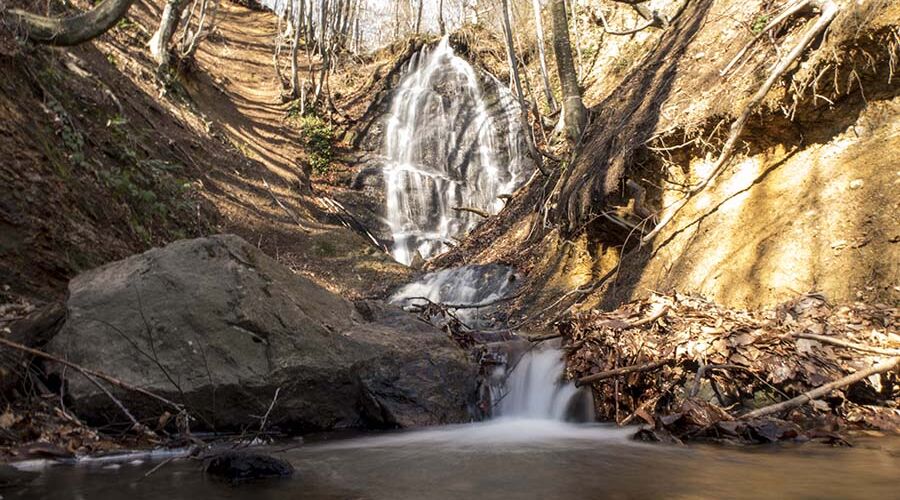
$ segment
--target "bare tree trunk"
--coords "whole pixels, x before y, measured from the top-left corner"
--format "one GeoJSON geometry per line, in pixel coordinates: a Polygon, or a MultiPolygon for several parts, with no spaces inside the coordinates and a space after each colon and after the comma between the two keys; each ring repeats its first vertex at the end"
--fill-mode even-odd
{"type": "Polygon", "coordinates": [[[532,0],[532,5],[534,13],[535,25],[539,54],[539,58],[541,73],[544,86],[544,92],[548,107],[551,113],[557,111],[557,104],[553,96],[548,73],[546,61],[544,36],[542,24],[540,0],[532,0]]]}
{"type": "Polygon", "coordinates": [[[9,17],[11,21],[20,23],[26,28],[27,38],[33,42],[61,46],[71,46],[83,43],[101,35],[110,29],[123,17],[135,0],[104,0],[86,12],[65,18],[54,18],[37,15],[18,9],[11,9],[0,14],[3,17],[9,17]]]}
{"type": "Polygon", "coordinates": [[[309,7],[307,13],[307,29],[308,31],[306,39],[306,44],[308,50],[310,45],[316,38],[315,27],[313,20],[314,10],[314,0],[310,0],[309,7]]]}
{"type": "Polygon", "coordinates": [[[320,5],[320,12],[319,43],[319,51],[323,58],[326,51],[327,22],[328,18],[328,4],[327,0],[321,0],[320,5]]]}
{"type": "Polygon", "coordinates": [[[527,107],[519,75],[517,59],[513,43],[510,7],[509,0],[502,0],[502,5],[503,11],[502,16],[508,59],[511,75],[516,91],[516,97],[520,106],[520,119],[530,152],[539,169],[546,174],[543,166],[542,157],[535,146],[531,131],[531,126],[529,125],[527,107]]]}
{"type": "Polygon", "coordinates": [[[157,65],[159,73],[163,71],[169,66],[170,58],[169,44],[174,35],[180,21],[182,12],[186,5],[186,0],[168,0],[163,9],[159,27],[148,43],[150,52],[157,65]]]}
{"type": "Polygon", "coordinates": [[[416,21],[415,28],[415,34],[418,35],[420,34],[420,30],[423,8],[424,0],[419,0],[418,5],[416,21]]]}
{"type": "Polygon", "coordinates": [[[443,12],[444,0],[439,0],[438,11],[438,20],[441,37],[446,34],[446,28],[445,21],[443,16],[443,12]]]}
{"type": "Polygon", "coordinates": [[[553,21],[553,42],[558,74],[562,89],[563,102],[557,131],[565,135],[572,144],[577,142],[586,123],[586,111],[581,96],[577,74],[574,64],[568,33],[566,10],[564,0],[552,0],[551,9],[553,21]]]}
{"type": "Polygon", "coordinates": [[[299,25],[302,22],[304,14],[304,0],[299,0],[299,14],[297,17],[298,21],[297,21],[293,35],[290,54],[291,62],[291,96],[295,98],[299,96],[299,79],[298,56],[298,50],[300,37],[302,30],[299,25]]]}
{"type": "Polygon", "coordinates": [[[357,7],[357,14],[354,23],[354,52],[359,54],[360,50],[360,36],[361,38],[360,23],[359,2],[358,0],[357,7]]]}
{"type": "Polygon", "coordinates": [[[400,0],[395,0],[394,5],[395,5],[394,18],[394,40],[399,39],[400,21],[400,0]]]}
{"type": "Polygon", "coordinates": [[[199,11],[196,15],[197,20],[195,29],[190,28],[194,17],[194,7],[193,5],[191,11],[191,16],[189,17],[185,26],[181,44],[181,52],[180,56],[182,61],[186,61],[193,58],[200,43],[206,37],[208,30],[204,30],[208,24],[210,28],[214,25],[219,6],[220,0],[195,0],[194,5],[201,2],[199,11]],[[207,22],[207,15],[210,1],[214,2],[211,15],[209,17],[209,22],[207,22]]]}

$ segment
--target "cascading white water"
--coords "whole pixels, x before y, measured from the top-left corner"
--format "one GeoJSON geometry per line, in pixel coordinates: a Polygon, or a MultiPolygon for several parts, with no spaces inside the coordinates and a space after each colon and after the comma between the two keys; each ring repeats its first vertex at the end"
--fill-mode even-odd
{"type": "Polygon", "coordinates": [[[383,167],[386,199],[386,216],[393,238],[392,254],[397,261],[409,265],[417,255],[427,258],[447,250],[453,238],[473,228],[480,216],[469,212],[453,210],[460,207],[473,208],[496,214],[504,205],[499,196],[512,193],[525,179],[531,167],[523,152],[523,131],[517,117],[517,103],[512,94],[495,80],[487,80],[496,91],[488,103],[477,72],[469,63],[456,55],[450,46],[448,37],[444,37],[434,49],[425,48],[411,58],[403,78],[394,95],[386,126],[384,147],[387,160],[383,167]]]}
{"type": "MultiPolygon", "coordinates": [[[[427,301],[443,304],[460,305],[492,304],[510,293],[514,287],[515,275],[512,268],[498,265],[469,265],[451,269],[447,269],[428,274],[418,281],[406,285],[391,296],[390,301],[404,306],[413,305],[423,305],[427,301]]],[[[468,326],[472,328],[490,328],[488,316],[497,308],[489,306],[481,308],[467,308],[455,310],[456,316],[468,326]]]]}
{"type": "Polygon", "coordinates": [[[562,421],[567,420],[590,421],[592,416],[586,398],[590,396],[579,389],[570,381],[561,380],[566,367],[562,353],[559,349],[546,348],[539,350],[532,350],[523,354],[507,376],[506,368],[500,368],[494,375],[495,381],[491,390],[495,416],[514,418],[541,419],[562,421]]]}
{"type": "MultiPolygon", "coordinates": [[[[519,356],[512,355],[511,366],[500,366],[492,375],[487,384],[493,416],[502,418],[519,419],[592,421],[592,415],[589,393],[579,389],[571,382],[562,380],[565,364],[561,350],[552,348],[530,349],[519,356]]],[[[492,328],[492,313],[496,312],[496,301],[511,294],[515,288],[516,276],[512,268],[498,265],[468,265],[427,274],[418,281],[408,284],[391,296],[390,302],[404,306],[422,305],[427,301],[444,304],[461,305],[486,305],[483,307],[455,309],[456,316],[472,329],[492,328]]]]}

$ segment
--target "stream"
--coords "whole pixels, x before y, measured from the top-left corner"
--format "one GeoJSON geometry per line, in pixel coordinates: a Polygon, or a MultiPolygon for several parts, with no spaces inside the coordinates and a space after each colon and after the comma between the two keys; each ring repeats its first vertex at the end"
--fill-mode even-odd
{"type": "Polygon", "coordinates": [[[138,500],[225,498],[253,500],[282,499],[483,499],[710,498],[807,498],[812,499],[897,498],[900,474],[900,438],[860,439],[853,448],[832,448],[816,443],[743,447],[698,445],[685,447],[641,443],[630,439],[635,429],[590,422],[589,396],[561,378],[563,363],[558,350],[528,350],[517,360],[508,376],[501,367],[491,383],[496,417],[483,422],[406,431],[354,434],[330,433],[253,449],[288,460],[297,470],[292,478],[231,485],[203,474],[199,461],[177,460],[153,470],[165,456],[148,459],[137,456],[116,461],[86,460],[74,466],[45,467],[26,489],[0,491],[0,497],[12,499],[39,498],[51,500],[119,499],[138,500]]]}
{"type": "Polygon", "coordinates": [[[293,446],[289,442],[269,449],[292,463],[298,470],[293,478],[232,486],[204,475],[195,461],[175,461],[144,478],[155,463],[138,461],[124,464],[49,467],[24,490],[0,490],[4,498],[165,500],[212,498],[255,499],[446,499],[469,498],[493,499],[704,498],[806,498],[811,499],[896,498],[900,479],[900,439],[861,441],[853,448],[834,449],[814,444],[734,448],[707,446],[677,447],[645,444],[628,441],[628,430],[593,424],[573,424],[547,420],[503,418],[489,422],[352,438],[328,437],[282,452],[276,451],[293,446]]]}

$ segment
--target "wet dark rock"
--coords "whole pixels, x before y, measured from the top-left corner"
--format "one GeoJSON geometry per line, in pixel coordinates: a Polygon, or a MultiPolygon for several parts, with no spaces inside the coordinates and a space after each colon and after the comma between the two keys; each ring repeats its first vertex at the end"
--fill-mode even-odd
{"type": "Polygon", "coordinates": [[[39,474],[35,472],[27,471],[21,471],[9,465],[0,464],[0,490],[11,488],[24,486],[33,481],[39,474]]]}
{"type": "Polygon", "coordinates": [[[254,453],[236,452],[226,452],[204,459],[204,470],[207,474],[235,483],[262,479],[290,477],[295,473],[294,467],[287,461],[267,455],[254,453]]]}
{"type": "MultiPolygon", "coordinates": [[[[47,347],[50,352],[78,364],[110,375],[188,406],[194,429],[238,430],[258,426],[278,390],[278,397],[267,420],[267,430],[297,432],[378,425],[400,427],[469,421],[468,408],[475,397],[477,368],[467,355],[441,331],[394,306],[372,301],[356,305],[295,274],[235,235],[223,235],[177,242],[82,274],[70,281],[65,324],[47,347]]],[[[95,385],[69,371],[65,379],[73,411],[93,424],[123,421],[120,410],[95,385]]],[[[138,419],[155,420],[169,408],[146,396],[111,388],[138,419]]]]}
{"type": "MultiPolygon", "coordinates": [[[[65,306],[60,302],[51,302],[33,312],[28,316],[13,324],[7,339],[31,348],[42,348],[61,328],[65,318],[65,306]]],[[[21,377],[25,372],[24,367],[28,364],[29,356],[17,351],[7,351],[0,359],[0,394],[8,394],[21,382],[21,377]]]]}

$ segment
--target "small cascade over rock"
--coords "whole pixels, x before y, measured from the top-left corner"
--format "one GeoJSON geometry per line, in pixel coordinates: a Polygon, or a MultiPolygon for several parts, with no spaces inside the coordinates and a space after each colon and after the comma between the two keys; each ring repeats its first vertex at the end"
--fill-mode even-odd
{"type": "MultiPolygon", "coordinates": [[[[551,347],[533,349],[529,346],[522,347],[521,340],[503,343],[500,358],[507,360],[494,370],[485,384],[492,416],[504,418],[587,422],[593,420],[591,397],[587,391],[576,388],[573,382],[563,380],[565,363],[562,351],[551,347]]],[[[489,265],[470,265],[429,273],[419,280],[403,287],[390,298],[390,302],[403,306],[421,306],[429,302],[450,306],[465,306],[453,309],[453,313],[468,327],[477,330],[506,328],[506,317],[499,311],[498,302],[514,293],[517,278],[514,269],[506,266],[493,264],[489,265]]]]}
{"type": "Polygon", "coordinates": [[[467,306],[453,311],[456,316],[470,328],[478,329],[491,328],[496,321],[505,321],[505,318],[495,318],[492,313],[496,311],[496,301],[509,295],[515,288],[516,276],[513,269],[506,266],[493,264],[489,265],[469,265],[451,269],[446,269],[428,274],[418,281],[406,285],[391,296],[390,302],[403,306],[420,306],[430,302],[447,305],[462,305],[467,306]],[[480,305],[484,307],[470,307],[480,305]]]}
{"type": "Polygon", "coordinates": [[[489,213],[497,213],[503,206],[502,195],[511,193],[526,180],[533,167],[525,153],[524,132],[516,117],[518,104],[512,94],[494,78],[475,69],[452,51],[448,37],[444,37],[437,46],[424,48],[410,59],[404,76],[394,94],[384,136],[385,163],[383,167],[386,203],[385,215],[393,238],[392,256],[398,261],[409,266],[417,256],[426,259],[449,249],[453,239],[471,229],[478,223],[480,216],[457,208],[470,208],[489,213]],[[484,92],[487,85],[492,92],[484,92]]]}
{"type": "Polygon", "coordinates": [[[559,349],[546,348],[537,350],[530,350],[521,355],[508,374],[505,367],[498,368],[494,375],[491,390],[491,398],[494,405],[494,416],[500,417],[533,419],[589,421],[593,420],[590,402],[590,396],[586,391],[576,388],[573,382],[563,380],[565,365],[563,354],[559,349]]]}

